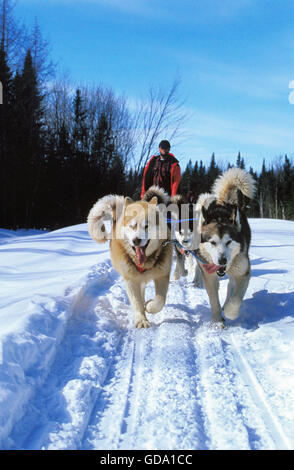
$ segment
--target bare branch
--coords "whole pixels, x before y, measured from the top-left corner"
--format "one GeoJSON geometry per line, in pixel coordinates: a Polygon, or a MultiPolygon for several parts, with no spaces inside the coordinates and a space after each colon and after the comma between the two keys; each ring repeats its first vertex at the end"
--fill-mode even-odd
{"type": "Polygon", "coordinates": [[[133,118],[134,134],[137,145],[139,155],[135,164],[135,171],[137,175],[145,165],[152,151],[154,151],[156,145],[161,138],[166,138],[169,140],[173,140],[179,137],[182,128],[188,117],[188,115],[183,106],[184,103],[179,99],[179,90],[180,80],[176,78],[167,92],[159,88],[150,87],[147,101],[141,101],[138,106],[133,118]]]}

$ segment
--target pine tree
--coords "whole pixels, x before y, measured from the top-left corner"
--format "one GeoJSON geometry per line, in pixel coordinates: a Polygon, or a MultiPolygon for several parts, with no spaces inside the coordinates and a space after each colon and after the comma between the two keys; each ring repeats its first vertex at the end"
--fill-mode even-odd
{"type": "Polygon", "coordinates": [[[192,171],[191,178],[191,182],[190,189],[196,197],[198,193],[199,187],[199,182],[200,184],[199,177],[199,168],[198,161],[196,161],[192,171]]]}
{"type": "Polygon", "coordinates": [[[258,184],[258,189],[257,193],[259,206],[259,216],[260,218],[264,218],[264,209],[265,209],[264,205],[266,186],[266,171],[265,160],[263,160],[262,168],[261,173],[259,177],[258,184]]]}
{"type": "Polygon", "coordinates": [[[16,74],[13,81],[14,97],[13,110],[14,116],[13,129],[15,137],[14,153],[17,166],[16,182],[18,189],[18,196],[20,203],[22,216],[19,223],[24,227],[32,227],[36,222],[40,205],[38,198],[38,192],[40,188],[41,173],[44,169],[44,139],[42,97],[39,91],[36,73],[33,64],[30,50],[28,50],[26,56],[23,68],[21,74],[16,74]]]}
{"type": "Polygon", "coordinates": [[[11,148],[11,144],[12,136],[11,131],[12,109],[12,77],[10,69],[7,62],[7,57],[5,51],[3,42],[1,42],[0,49],[0,73],[1,91],[3,94],[3,101],[0,107],[0,163],[1,167],[0,178],[0,196],[1,200],[0,211],[0,226],[9,228],[9,225],[11,221],[9,217],[10,211],[9,212],[10,207],[13,203],[11,197],[11,184],[10,179],[12,175],[11,148]]]}
{"type": "Polygon", "coordinates": [[[199,167],[199,182],[198,195],[205,192],[208,192],[210,189],[208,185],[206,170],[206,168],[202,160],[200,160],[199,167]]]}
{"type": "Polygon", "coordinates": [[[76,209],[76,214],[75,223],[79,223],[84,219],[85,215],[83,209],[86,196],[84,189],[88,174],[88,130],[86,122],[86,112],[79,87],[76,91],[75,97],[73,102],[74,114],[74,121],[71,144],[72,148],[72,155],[69,164],[69,173],[71,180],[72,193],[74,198],[74,202],[76,209]]]}
{"type": "Polygon", "coordinates": [[[293,185],[294,169],[290,160],[287,155],[285,155],[283,167],[283,178],[281,196],[282,201],[283,211],[284,218],[288,219],[292,219],[294,214],[293,204],[294,200],[293,194],[294,184],[293,185]]]}
{"type": "Polygon", "coordinates": [[[215,159],[215,155],[213,152],[211,159],[210,165],[208,169],[207,176],[207,187],[209,188],[209,192],[215,180],[219,175],[220,173],[220,169],[217,167],[215,159]]]}
{"type": "Polygon", "coordinates": [[[193,169],[193,167],[191,159],[190,159],[182,175],[181,182],[180,186],[179,191],[181,194],[185,195],[191,190],[193,190],[193,188],[191,188],[191,180],[193,169]]]}
{"type": "Polygon", "coordinates": [[[117,156],[114,150],[114,146],[111,129],[111,124],[107,120],[105,113],[102,113],[99,119],[94,138],[93,153],[92,157],[97,171],[97,180],[96,184],[100,184],[100,191],[105,195],[111,186],[109,171],[112,164],[112,160],[117,156]]]}
{"type": "Polygon", "coordinates": [[[87,148],[87,137],[88,135],[86,123],[86,112],[83,106],[83,101],[81,95],[81,91],[78,87],[74,100],[74,121],[73,138],[73,142],[75,151],[79,151],[84,152],[87,148]]]}

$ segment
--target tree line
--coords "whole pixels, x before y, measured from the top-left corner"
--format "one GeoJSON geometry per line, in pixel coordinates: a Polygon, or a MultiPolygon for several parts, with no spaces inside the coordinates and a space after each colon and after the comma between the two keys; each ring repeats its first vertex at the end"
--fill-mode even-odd
{"type": "Polygon", "coordinates": [[[226,165],[217,165],[214,153],[212,155],[211,160],[209,165],[205,166],[202,161],[194,163],[190,160],[183,173],[180,191],[185,195],[191,191],[197,199],[200,193],[209,192],[215,179],[224,171],[233,166],[247,170],[253,177],[256,182],[256,193],[255,197],[250,203],[248,210],[249,217],[264,218],[270,218],[294,220],[294,166],[293,162],[287,155],[278,157],[275,163],[270,164],[267,168],[265,161],[263,161],[261,172],[254,171],[252,167],[246,168],[245,160],[239,152],[234,165],[230,164],[226,165]]]}
{"type": "Polygon", "coordinates": [[[56,77],[55,66],[50,59],[49,44],[43,37],[36,20],[31,32],[16,19],[14,11],[15,2],[11,0],[0,0],[0,78],[3,88],[3,103],[0,107],[0,163],[1,167],[0,182],[0,226],[8,228],[31,227],[52,228],[84,222],[90,207],[98,198],[108,193],[118,193],[139,197],[142,172],[149,156],[155,149],[162,135],[171,140],[177,136],[186,117],[179,96],[179,80],[175,79],[168,88],[151,87],[142,98],[130,106],[124,96],[119,96],[110,89],[102,85],[92,87],[75,85],[66,77],[56,77]]]}
{"type": "MultiPolygon", "coordinates": [[[[92,87],[74,86],[67,77],[56,78],[55,67],[50,59],[49,45],[43,37],[37,21],[30,32],[15,19],[13,0],[0,0],[0,79],[3,89],[3,102],[0,106],[0,227],[12,229],[23,228],[46,228],[52,229],[84,222],[90,208],[96,200],[106,194],[117,193],[139,198],[143,168],[163,137],[173,141],[184,127],[187,116],[179,96],[179,80],[175,80],[168,89],[150,87],[145,96],[135,105],[130,106],[126,98],[101,85],[92,87]]],[[[250,208],[250,216],[294,219],[293,208],[294,197],[293,178],[293,162],[286,158],[268,169],[264,163],[260,174],[249,169],[257,183],[257,195],[250,208]]],[[[209,165],[205,166],[202,161],[189,162],[186,169],[182,171],[181,194],[193,191],[196,197],[201,193],[209,190],[215,178],[225,169],[217,165],[213,154],[209,165]]],[[[245,168],[244,160],[239,153],[236,165],[245,168]]]]}

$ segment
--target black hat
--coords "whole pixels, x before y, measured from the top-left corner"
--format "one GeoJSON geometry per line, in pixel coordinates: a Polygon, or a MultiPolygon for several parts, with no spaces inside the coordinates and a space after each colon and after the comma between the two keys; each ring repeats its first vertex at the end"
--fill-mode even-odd
{"type": "Polygon", "coordinates": [[[169,142],[170,141],[164,140],[162,140],[159,145],[159,148],[161,148],[165,150],[170,150],[171,146],[169,142]]]}

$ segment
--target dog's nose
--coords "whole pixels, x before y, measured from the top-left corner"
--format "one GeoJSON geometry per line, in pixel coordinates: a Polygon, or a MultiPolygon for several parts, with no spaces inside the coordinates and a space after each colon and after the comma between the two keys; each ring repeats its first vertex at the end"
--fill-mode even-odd
{"type": "Polygon", "coordinates": [[[137,238],[133,239],[133,242],[135,246],[139,246],[141,242],[141,239],[140,238],[137,238]]]}
{"type": "Polygon", "coordinates": [[[226,265],[227,261],[227,260],[223,255],[219,260],[219,265],[223,266],[226,265]]]}

